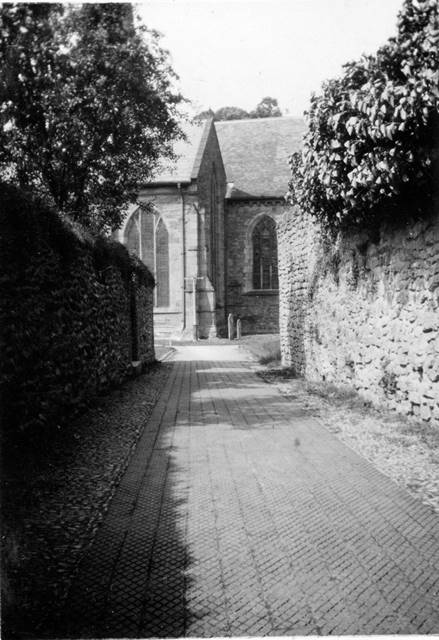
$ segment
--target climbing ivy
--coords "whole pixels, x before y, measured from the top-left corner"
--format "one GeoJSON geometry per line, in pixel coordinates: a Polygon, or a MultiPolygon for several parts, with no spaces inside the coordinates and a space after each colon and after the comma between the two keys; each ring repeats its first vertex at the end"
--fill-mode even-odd
{"type": "Polygon", "coordinates": [[[307,115],[309,126],[302,153],[293,155],[290,160],[292,175],[289,198],[319,219],[327,229],[335,230],[348,225],[364,226],[377,219],[377,215],[400,216],[402,205],[413,214],[425,207],[426,200],[431,199],[438,158],[439,136],[439,32],[437,0],[405,0],[398,22],[397,34],[373,55],[363,56],[360,60],[346,64],[342,76],[324,83],[320,94],[312,97],[307,115]]]}

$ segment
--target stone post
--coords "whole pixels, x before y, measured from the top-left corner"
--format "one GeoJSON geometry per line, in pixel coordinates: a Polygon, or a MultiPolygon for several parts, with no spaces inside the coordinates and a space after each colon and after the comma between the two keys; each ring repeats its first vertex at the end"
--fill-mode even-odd
{"type": "Polygon", "coordinates": [[[234,322],[233,315],[231,312],[228,317],[228,338],[229,340],[233,340],[234,336],[234,322]]]}
{"type": "Polygon", "coordinates": [[[241,323],[241,319],[239,318],[238,317],[236,324],[236,339],[239,340],[241,339],[242,331],[241,323]]]}

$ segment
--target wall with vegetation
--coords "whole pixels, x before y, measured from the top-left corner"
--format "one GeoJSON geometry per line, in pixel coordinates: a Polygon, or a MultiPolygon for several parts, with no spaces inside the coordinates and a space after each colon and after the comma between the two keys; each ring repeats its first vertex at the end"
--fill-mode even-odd
{"type": "Polygon", "coordinates": [[[8,187],[0,187],[0,200],[2,205],[1,236],[1,303],[2,351],[0,379],[2,416],[8,428],[39,432],[41,427],[54,426],[84,407],[97,394],[122,381],[130,374],[132,360],[153,361],[152,293],[154,282],[146,267],[131,257],[123,246],[100,237],[92,237],[76,225],[60,218],[55,212],[8,187]]]}
{"type": "Polygon", "coordinates": [[[281,341],[284,364],[293,366],[310,380],[323,380],[355,388],[361,395],[378,405],[383,404],[399,412],[424,420],[439,427],[439,208],[424,219],[400,225],[385,223],[375,232],[353,231],[340,234],[335,244],[325,241],[314,218],[304,214],[296,207],[283,217],[280,232],[280,311],[281,341]]]}
{"type": "Polygon", "coordinates": [[[319,94],[313,94],[308,112],[308,128],[301,153],[292,155],[289,200],[294,207],[283,223],[280,276],[282,345],[284,361],[310,378],[351,385],[367,398],[439,426],[439,211],[438,207],[439,145],[439,40],[437,0],[404,0],[397,21],[396,34],[375,53],[344,65],[341,75],[324,83],[319,94]]]}

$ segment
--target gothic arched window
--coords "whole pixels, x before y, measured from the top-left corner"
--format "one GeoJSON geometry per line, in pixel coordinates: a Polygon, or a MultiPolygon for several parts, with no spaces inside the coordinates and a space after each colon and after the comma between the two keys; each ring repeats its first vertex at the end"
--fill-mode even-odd
{"type": "Polygon", "coordinates": [[[169,240],[168,231],[161,217],[156,225],[155,234],[155,267],[156,289],[156,306],[163,307],[169,306],[169,296],[170,292],[169,279],[169,240]]]}
{"type": "Polygon", "coordinates": [[[137,255],[151,271],[154,271],[154,215],[148,211],[138,207],[128,220],[125,230],[124,237],[124,243],[129,250],[137,255]]]}
{"type": "Polygon", "coordinates": [[[276,225],[273,219],[268,216],[263,216],[256,225],[252,234],[253,256],[253,289],[278,289],[278,270],[276,225]]]}
{"type": "Polygon", "coordinates": [[[139,207],[130,218],[127,224],[124,235],[124,242],[128,249],[136,254],[154,275],[156,281],[155,298],[155,306],[165,307],[170,305],[169,258],[169,235],[165,224],[159,213],[146,210],[139,207]]]}

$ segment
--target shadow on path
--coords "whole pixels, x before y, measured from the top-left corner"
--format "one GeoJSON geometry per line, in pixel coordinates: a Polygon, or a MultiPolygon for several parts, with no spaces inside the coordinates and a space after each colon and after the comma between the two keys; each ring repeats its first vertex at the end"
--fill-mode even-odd
{"type": "Polygon", "coordinates": [[[210,636],[403,633],[438,631],[439,549],[437,517],[306,415],[298,401],[282,397],[276,389],[256,377],[246,362],[226,358],[228,352],[210,362],[208,350],[198,359],[190,349],[182,349],[94,543],[80,567],[57,630],[58,637],[206,637],[210,636]]]}
{"type": "Polygon", "coordinates": [[[54,628],[47,631],[61,637],[174,637],[184,635],[186,615],[185,592],[191,582],[186,573],[192,561],[185,545],[188,481],[180,466],[173,461],[172,456],[177,406],[178,402],[185,403],[185,381],[177,366],[171,374],[149,421],[140,439],[135,453],[111,503],[109,510],[92,546],[80,565],[64,609],[54,628]],[[177,401],[169,404],[169,397],[174,394],[177,401]]]}

